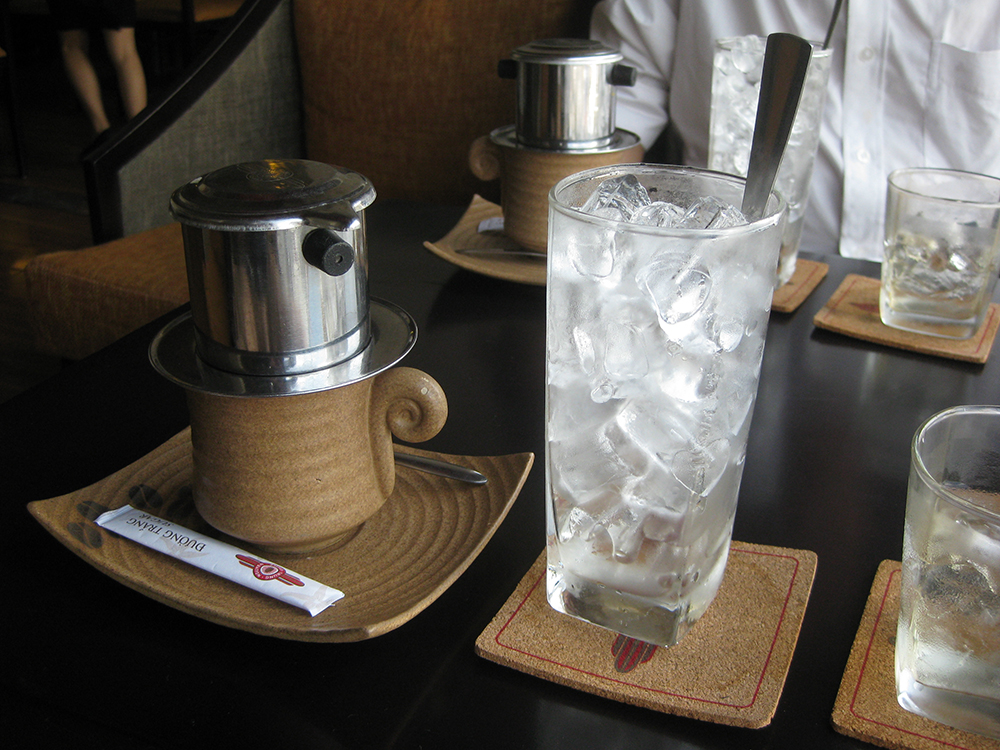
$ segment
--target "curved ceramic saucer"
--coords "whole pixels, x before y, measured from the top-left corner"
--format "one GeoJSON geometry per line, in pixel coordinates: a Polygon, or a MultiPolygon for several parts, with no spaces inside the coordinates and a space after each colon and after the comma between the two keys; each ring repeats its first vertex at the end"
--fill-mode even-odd
{"type": "MultiPolygon", "coordinates": [[[[349,642],[379,636],[407,622],[440,596],[476,558],[505,517],[523,485],[534,459],[531,453],[494,457],[457,457],[397,446],[396,450],[439,458],[477,469],[488,477],[488,484],[472,485],[397,466],[396,488],[388,501],[346,545],[312,556],[263,555],[278,564],[343,591],[346,597],[315,617],[292,606],[257,593],[106,531],[93,522],[100,513],[129,503],[208,535],[219,536],[196,515],[190,493],[191,459],[190,429],[186,429],[135,463],[86,488],[60,497],[29,503],[29,510],[51,534],[90,564],[116,580],[160,602],[215,623],[273,637],[314,642],[349,642]]],[[[238,546],[248,546],[231,539],[225,540],[238,546]]]]}
{"type": "Polygon", "coordinates": [[[464,269],[503,280],[542,286],[546,283],[546,258],[522,254],[525,250],[501,231],[480,231],[480,225],[483,221],[503,218],[501,207],[475,194],[468,208],[454,228],[437,242],[425,242],[424,246],[439,257],[464,269]],[[459,252],[459,250],[494,250],[510,251],[509,256],[502,253],[477,254],[459,252]]]}

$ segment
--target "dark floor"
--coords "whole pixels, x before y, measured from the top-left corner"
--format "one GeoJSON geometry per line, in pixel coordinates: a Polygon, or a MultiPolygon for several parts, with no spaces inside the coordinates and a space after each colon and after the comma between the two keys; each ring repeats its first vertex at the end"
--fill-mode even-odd
{"type": "MultiPolygon", "coordinates": [[[[15,15],[11,20],[10,60],[14,60],[15,88],[14,105],[18,120],[24,176],[18,176],[9,122],[10,98],[5,90],[0,93],[0,291],[0,403],[57,372],[62,362],[34,351],[29,316],[24,303],[23,264],[39,253],[86,247],[91,244],[90,226],[80,156],[93,138],[89,124],[65,77],[55,37],[44,17],[15,15]]],[[[175,52],[181,43],[169,31],[138,29],[137,38],[146,71],[151,102],[181,70],[183,62],[175,52]]],[[[98,48],[93,53],[104,86],[109,115],[121,117],[113,77],[98,48]]]]}

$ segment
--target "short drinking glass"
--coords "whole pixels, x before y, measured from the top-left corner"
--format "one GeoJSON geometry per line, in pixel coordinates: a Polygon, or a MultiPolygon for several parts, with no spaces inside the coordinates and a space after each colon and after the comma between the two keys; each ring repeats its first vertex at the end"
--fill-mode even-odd
{"type": "Polygon", "coordinates": [[[585,171],[562,180],[550,193],[547,289],[546,455],[548,600],[553,609],[650,643],[672,646],[700,618],[716,595],[725,568],[759,374],[785,211],[783,201],[772,193],[764,218],[748,225],[739,213],[744,181],[739,177],[689,168],[646,165],[623,165],[585,171]]]}
{"type": "Polygon", "coordinates": [[[900,612],[895,651],[896,684],[899,703],[905,709],[955,727],[1000,739],[1000,405],[951,408],[932,417],[915,433],[905,519],[900,612]]]}
{"type": "Polygon", "coordinates": [[[952,339],[965,339],[973,336],[983,324],[1000,268],[1000,178],[952,170],[913,168],[893,171],[888,179],[880,310],[882,323],[895,328],[952,339]]]}

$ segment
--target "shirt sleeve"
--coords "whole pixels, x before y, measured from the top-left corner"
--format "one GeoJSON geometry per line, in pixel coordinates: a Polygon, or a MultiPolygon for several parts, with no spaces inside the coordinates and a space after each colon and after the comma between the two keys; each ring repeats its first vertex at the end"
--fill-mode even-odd
{"type": "Polygon", "coordinates": [[[644,147],[648,149],[665,128],[669,118],[668,103],[678,18],[678,0],[604,0],[595,6],[591,21],[591,37],[622,54],[624,63],[637,69],[637,79],[634,87],[617,87],[616,126],[632,132],[639,136],[644,147]]]}

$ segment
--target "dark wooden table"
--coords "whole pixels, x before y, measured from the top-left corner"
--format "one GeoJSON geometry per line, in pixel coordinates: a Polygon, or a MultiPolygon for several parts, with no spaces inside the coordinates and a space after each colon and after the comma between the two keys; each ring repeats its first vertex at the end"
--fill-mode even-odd
{"type": "Polygon", "coordinates": [[[438,378],[450,400],[450,422],[426,448],[458,454],[536,453],[536,465],[504,524],[467,572],[427,610],[397,630],[366,642],[320,645],[266,638],[208,623],[142,596],[97,572],[43,530],[24,509],[27,503],[84,487],[146,454],[188,424],[183,392],[154,373],[145,353],[160,320],[0,407],[4,571],[3,736],[4,747],[192,748],[685,748],[866,748],[834,731],[829,720],[835,696],[876,568],[882,559],[899,559],[911,435],[926,417],[953,404],[1000,403],[1000,352],[983,367],[904,352],[817,330],[811,319],[848,272],[877,276],[878,265],[829,256],[830,275],[798,311],[771,319],[734,534],[741,541],[812,550],[819,556],[818,571],[791,670],[774,721],[764,730],[734,729],[623,705],[533,678],[475,656],[473,644],[543,548],[544,289],[505,282],[457,269],[422,249],[422,240],[438,240],[455,223],[462,209],[377,201],[368,211],[372,294],[401,304],[419,323],[419,340],[405,362],[438,378]]]}

